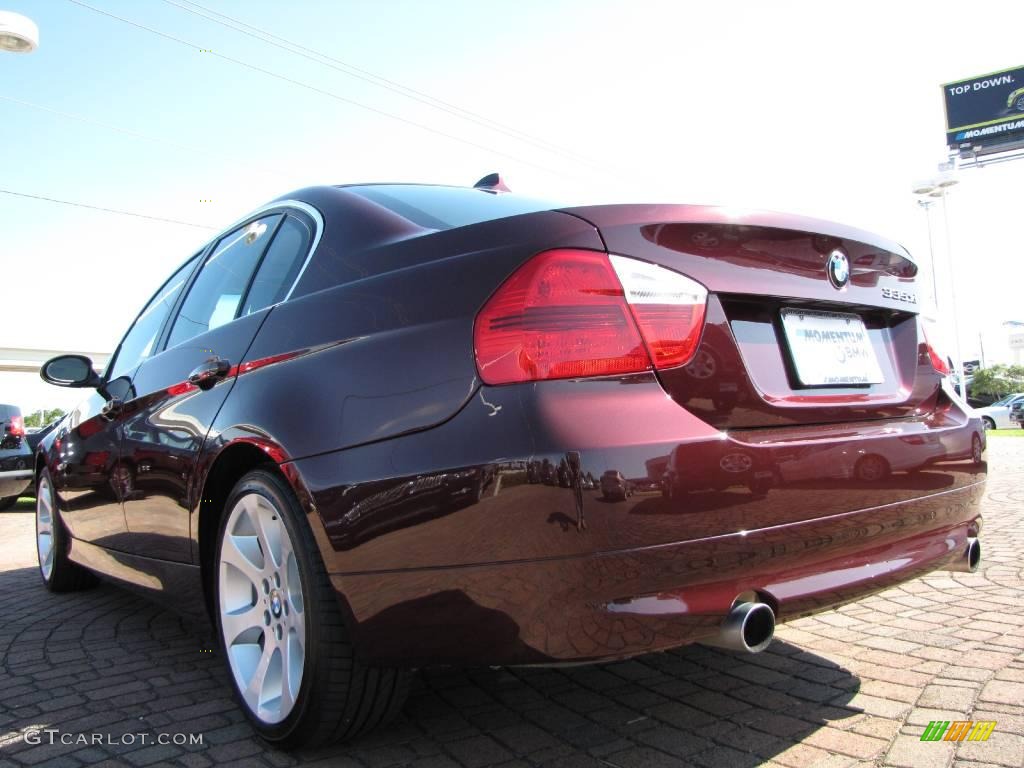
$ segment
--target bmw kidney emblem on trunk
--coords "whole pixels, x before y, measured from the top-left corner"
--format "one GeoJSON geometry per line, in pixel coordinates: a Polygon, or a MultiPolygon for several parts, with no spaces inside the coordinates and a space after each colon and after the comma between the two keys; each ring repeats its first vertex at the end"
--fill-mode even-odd
{"type": "Polygon", "coordinates": [[[836,288],[842,288],[848,283],[850,274],[848,258],[841,250],[836,249],[830,254],[827,269],[829,279],[836,288]]]}

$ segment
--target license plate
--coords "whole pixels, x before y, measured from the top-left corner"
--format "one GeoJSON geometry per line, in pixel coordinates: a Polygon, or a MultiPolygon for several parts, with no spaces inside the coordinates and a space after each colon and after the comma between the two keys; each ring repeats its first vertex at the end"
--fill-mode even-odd
{"type": "Polygon", "coordinates": [[[881,383],[884,379],[863,321],[859,315],[785,308],[781,313],[785,334],[800,383],[806,386],[860,385],[881,383]]]}

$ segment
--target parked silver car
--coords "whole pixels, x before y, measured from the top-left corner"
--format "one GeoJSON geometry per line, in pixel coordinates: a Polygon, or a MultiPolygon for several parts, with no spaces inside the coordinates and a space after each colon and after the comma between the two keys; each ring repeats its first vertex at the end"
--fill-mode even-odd
{"type": "Polygon", "coordinates": [[[986,407],[975,409],[977,413],[983,420],[986,429],[1003,428],[1009,428],[1015,426],[1010,417],[1011,408],[1017,403],[1024,402],[1024,392],[1008,395],[986,407]]]}

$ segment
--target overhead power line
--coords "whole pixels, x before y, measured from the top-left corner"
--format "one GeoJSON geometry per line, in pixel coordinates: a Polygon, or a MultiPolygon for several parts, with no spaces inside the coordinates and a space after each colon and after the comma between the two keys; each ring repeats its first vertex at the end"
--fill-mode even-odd
{"type": "MultiPolygon", "coordinates": [[[[125,135],[151,142],[168,146],[184,151],[214,157],[223,158],[224,154],[217,150],[203,148],[188,145],[162,138],[148,135],[140,132],[95,120],[85,116],[54,109],[46,106],[14,98],[0,94],[0,99],[72,120],[81,122],[125,135]]],[[[264,172],[280,176],[289,176],[286,171],[262,164],[253,164],[248,161],[240,164],[243,169],[259,172],[264,172]]]]}
{"type": "Polygon", "coordinates": [[[190,0],[162,0],[166,3],[182,10],[299,56],[446,113],[517,140],[596,168],[603,167],[590,158],[546,140],[458,106],[454,104],[326,54],[190,0]]]}
{"type": "Polygon", "coordinates": [[[94,210],[155,221],[211,230],[216,229],[215,227],[174,219],[144,214],[60,199],[3,189],[0,189],[0,193],[15,196],[94,210]]]}
{"type": "MultiPolygon", "coordinates": [[[[208,51],[207,54],[245,68],[360,108],[373,113],[492,154],[501,156],[555,175],[578,179],[575,175],[558,171],[517,156],[429,126],[393,113],[373,107],[334,92],[287,76],[245,61],[214,51],[208,51]]],[[[67,0],[71,3],[166,39],[199,51],[202,46],[168,33],[90,5],[80,0],[67,0]]]]}

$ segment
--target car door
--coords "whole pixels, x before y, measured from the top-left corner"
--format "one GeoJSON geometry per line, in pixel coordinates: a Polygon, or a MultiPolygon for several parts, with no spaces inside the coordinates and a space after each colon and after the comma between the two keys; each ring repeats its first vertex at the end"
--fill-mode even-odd
{"type": "Polygon", "coordinates": [[[53,446],[53,459],[49,464],[62,518],[71,535],[78,539],[116,550],[127,548],[127,529],[122,507],[123,475],[118,461],[124,416],[123,404],[133,399],[131,386],[132,376],[142,361],[152,354],[167,320],[198,260],[198,253],[174,273],[142,310],[120,343],[103,376],[103,383],[72,411],[58,426],[53,446]]]}
{"type": "Polygon", "coordinates": [[[263,214],[226,234],[211,248],[188,290],[166,335],[165,348],[142,365],[133,378],[133,401],[127,404],[124,437],[121,447],[122,464],[131,477],[124,495],[124,509],[132,553],[179,562],[191,562],[191,513],[198,500],[197,458],[212,423],[232,387],[240,363],[272,306],[291,285],[283,283],[300,270],[310,239],[310,223],[298,215],[272,212],[263,214]]]}

